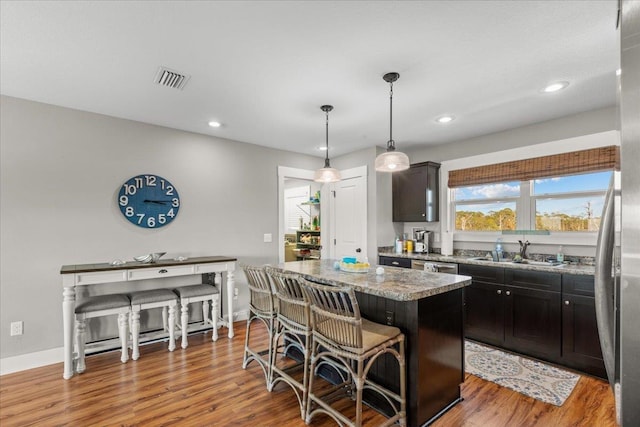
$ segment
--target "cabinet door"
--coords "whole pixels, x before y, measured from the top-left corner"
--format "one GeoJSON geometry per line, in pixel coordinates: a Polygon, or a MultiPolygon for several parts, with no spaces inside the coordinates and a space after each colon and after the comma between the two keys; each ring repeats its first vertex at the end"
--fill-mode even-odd
{"type": "Polygon", "coordinates": [[[465,287],[464,291],[465,297],[465,337],[490,344],[501,346],[503,342],[504,338],[503,286],[479,282],[474,280],[470,286],[465,287]]]}
{"type": "Polygon", "coordinates": [[[546,359],[560,357],[561,343],[560,327],[561,323],[561,297],[559,292],[553,292],[534,289],[529,289],[510,286],[505,286],[504,298],[505,320],[505,337],[504,344],[505,348],[546,359]]]}
{"type": "Polygon", "coordinates": [[[606,379],[606,372],[604,366],[598,334],[594,295],[594,276],[585,275],[562,274],[562,281],[563,356],[563,360],[568,365],[602,377],[606,379]]]}
{"type": "Polygon", "coordinates": [[[393,219],[394,222],[430,222],[439,220],[439,164],[431,162],[425,162],[412,165],[408,170],[394,173],[392,177],[393,219]]]}

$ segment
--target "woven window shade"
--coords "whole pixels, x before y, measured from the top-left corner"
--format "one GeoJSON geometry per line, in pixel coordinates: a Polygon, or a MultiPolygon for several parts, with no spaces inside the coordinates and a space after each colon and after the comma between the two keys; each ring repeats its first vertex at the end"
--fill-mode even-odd
{"type": "Polygon", "coordinates": [[[554,177],[606,170],[620,170],[620,164],[619,146],[609,146],[572,152],[521,160],[449,171],[448,187],[453,188],[458,187],[510,181],[525,181],[540,178],[554,177]]]}

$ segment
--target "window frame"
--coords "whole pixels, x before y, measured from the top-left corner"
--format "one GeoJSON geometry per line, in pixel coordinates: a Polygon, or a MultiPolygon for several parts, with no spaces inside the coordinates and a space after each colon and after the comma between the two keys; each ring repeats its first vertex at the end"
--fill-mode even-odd
{"type": "MultiPolygon", "coordinates": [[[[456,229],[456,208],[458,203],[471,204],[495,203],[497,201],[516,200],[516,229],[521,230],[535,230],[536,206],[535,201],[539,199],[558,199],[600,196],[605,195],[607,190],[569,192],[533,195],[534,186],[532,184],[535,179],[520,182],[520,195],[514,198],[506,197],[488,199],[456,201],[455,196],[455,188],[448,188],[448,199],[450,203],[452,228],[454,241],[465,242],[493,242],[498,238],[504,236],[501,231],[466,231],[456,229]]],[[[596,245],[598,231],[549,231],[549,235],[541,234],[535,234],[536,243],[541,244],[582,245],[587,246],[596,245]]],[[[522,236],[522,237],[530,240],[530,236],[522,236]]]]}

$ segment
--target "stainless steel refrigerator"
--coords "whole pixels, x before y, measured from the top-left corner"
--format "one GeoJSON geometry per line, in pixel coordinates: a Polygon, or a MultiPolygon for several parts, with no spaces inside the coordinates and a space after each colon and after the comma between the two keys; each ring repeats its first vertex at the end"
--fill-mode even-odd
{"type": "Polygon", "coordinates": [[[619,3],[621,9],[619,17],[620,27],[621,67],[619,86],[619,107],[621,146],[621,172],[616,174],[607,195],[602,217],[596,253],[596,310],[600,340],[608,376],[615,396],[618,422],[623,427],[640,426],[640,0],[624,0],[619,3]]]}

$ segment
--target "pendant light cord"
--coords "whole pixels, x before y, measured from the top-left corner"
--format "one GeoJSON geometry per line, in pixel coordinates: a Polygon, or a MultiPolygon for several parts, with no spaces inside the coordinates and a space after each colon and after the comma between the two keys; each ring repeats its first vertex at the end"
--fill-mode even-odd
{"type": "Polygon", "coordinates": [[[392,137],[392,126],[393,104],[393,82],[390,82],[390,136],[389,140],[387,144],[387,151],[391,151],[395,150],[395,144],[392,137]]]}
{"type": "Polygon", "coordinates": [[[331,167],[330,166],[328,152],[328,121],[329,123],[328,116],[329,112],[327,109],[326,114],[326,143],[325,148],[326,146],[325,155],[325,168],[331,167]]]}

